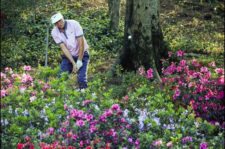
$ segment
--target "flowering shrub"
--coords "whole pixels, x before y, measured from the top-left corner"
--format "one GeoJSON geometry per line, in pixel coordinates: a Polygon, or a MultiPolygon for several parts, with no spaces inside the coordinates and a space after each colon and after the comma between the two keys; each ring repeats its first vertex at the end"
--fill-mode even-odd
{"type": "MultiPolygon", "coordinates": [[[[219,123],[223,127],[225,127],[225,117],[224,119],[225,111],[224,88],[224,68],[216,68],[215,62],[210,63],[208,67],[204,66],[194,59],[190,61],[183,59],[185,54],[185,53],[180,50],[174,54],[170,52],[170,57],[177,57],[178,62],[172,62],[167,66],[163,68],[164,79],[163,77],[162,79],[165,86],[169,86],[173,91],[173,101],[180,101],[186,106],[191,105],[194,110],[197,117],[201,117],[207,120],[212,123],[219,123]]],[[[167,60],[164,64],[169,64],[167,60]]]]}
{"type": "Polygon", "coordinates": [[[122,146],[127,147],[131,147],[133,146],[138,148],[139,144],[138,139],[135,139],[134,136],[130,136],[130,132],[131,126],[127,120],[123,116],[123,112],[118,104],[113,104],[110,109],[106,109],[102,114],[98,107],[93,101],[89,100],[85,100],[82,104],[84,106],[84,110],[77,109],[63,105],[68,114],[66,120],[61,123],[59,128],[55,130],[54,128],[48,128],[46,133],[42,134],[42,141],[40,145],[42,149],[46,146],[53,146],[53,148],[58,148],[58,146],[69,146],[78,148],[91,147],[89,148],[98,147],[96,148],[109,146],[116,147],[122,146]],[[51,142],[50,144],[44,143],[44,141],[51,142]],[[97,113],[100,115],[93,115],[97,113]]]}

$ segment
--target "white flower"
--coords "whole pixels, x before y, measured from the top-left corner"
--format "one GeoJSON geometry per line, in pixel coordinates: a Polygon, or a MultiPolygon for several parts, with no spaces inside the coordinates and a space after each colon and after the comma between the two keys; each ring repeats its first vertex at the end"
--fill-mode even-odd
{"type": "Polygon", "coordinates": [[[97,98],[95,91],[93,94],[92,92],[92,97],[93,99],[97,98]]]}
{"type": "Polygon", "coordinates": [[[128,39],[132,39],[132,36],[130,35],[129,34],[128,39]]]}
{"type": "Polygon", "coordinates": [[[30,102],[32,102],[38,98],[36,96],[32,96],[31,98],[30,96],[30,102]]]}

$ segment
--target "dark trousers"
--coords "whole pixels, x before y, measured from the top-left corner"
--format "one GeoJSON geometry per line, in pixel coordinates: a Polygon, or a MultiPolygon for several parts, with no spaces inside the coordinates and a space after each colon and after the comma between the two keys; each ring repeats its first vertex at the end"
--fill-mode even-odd
{"type": "MultiPolygon", "coordinates": [[[[88,87],[87,82],[87,74],[89,59],[89,55],[87,51],[85,51],[84,54],[82,61],[83,62],[83,66],[78,70],[77,77],[78,82],[79,86],[80,89],[84,89],[88,87]]],[[[62,60],[60,70],[61,68],[60,73],[65,72],[71,73],[73,68],[72,63],[64,56],[62,56],[62,60]]],[[[74,61],[76,62],[78,58],[73,56],[74,61]]]]}

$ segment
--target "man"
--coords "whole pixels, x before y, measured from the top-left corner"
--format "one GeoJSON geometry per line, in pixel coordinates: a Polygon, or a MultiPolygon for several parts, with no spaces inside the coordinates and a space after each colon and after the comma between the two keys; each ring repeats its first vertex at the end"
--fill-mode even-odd
{"type": "Polygon", "coordinates": [[[51,17],[51,23],[55,25],[51,33],[52,36],[55,42],[55,43],[59,45],[61,49],[63,54],[62,57],[61,68],[61,73],[65,72],[72,73],[70,72],[76,73],[77,71],[77,76],[79,87],[80,89],[84,89],[88,87],[87,84],[87,69],[89,61],[89,56],[88,47],[89,47],[83,33],[83,30],[78,21],[72,20],[64,20],[62,14],[58,12],[51,17]]]}

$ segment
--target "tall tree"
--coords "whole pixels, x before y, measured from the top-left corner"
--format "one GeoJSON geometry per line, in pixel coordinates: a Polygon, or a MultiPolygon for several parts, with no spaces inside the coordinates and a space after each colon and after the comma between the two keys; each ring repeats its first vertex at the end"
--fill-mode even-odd
{"type": "Polygon", "coordinates": [[[167,46],[163,39],[163,36],[159,21],[159,0],[127,0],[126,5],[125,29],[124,38],[124,45],[119,58],[119,63],[125,70],[130,71],[137,70],[140,66],[144,66],[147,69],[151,67],[154,71],[157,77],[160,79],[158,72],[161,73],[161,66],[160,59],[167,56],[168,50],[167,46]]]}
{"type": "Polygon", "coordinates": [[[110,19],[110,30],[113,31],[117,31],[118,29],[119,23],[119,19],[120,13],[119,15],[120,9],[120,1],[122,0],[108,0],[109,15],[110,19]]]}

